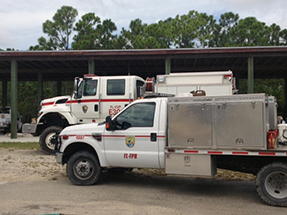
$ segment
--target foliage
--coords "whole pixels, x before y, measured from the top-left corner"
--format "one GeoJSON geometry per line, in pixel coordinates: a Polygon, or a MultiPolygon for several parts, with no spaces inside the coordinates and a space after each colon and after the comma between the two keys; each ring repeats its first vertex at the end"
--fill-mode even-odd
{"type": "MultiPolygon", "coordinates": [[[[255,79],[254,82],[254,93],[265,93],[276,97],[278,105],[278,115],[284,116],[287,115],[283,113],[285,105],[285,95],[284,91],[285,87],[285,83],[284,79],[255,79]]],[[[240,91],[238,92],[241,94],[246,94],[247,92],[247,79],[240,79],[239,86],[240,91]]]]}
{"type": "Polygon", "coordinates": [[[40,37],[38,40],[39,45],[29,47],[30,50],[68,50],[69,48],[70,43],[69,39],[72,33],[73,26],[75,21],[78,14],[77,10],[69,6],[62,6],[56,13],[53,17],[53,21],[48,20],[44,23],[43,24],[43,32],[49,36],[48,40],[47,41],[44,37],[40,37]]]}
{"type": "Polygon", "coordinates": [[[89,13],[81,17],[83,18],[77,22],[75,28],[73,29],[79,33],[74,36],[74,42],[72,43],[72,47],[74,50],[78,50],[103,49],[114,49],[115,47],[115,41],[117,37],[115,35],[111,34],[118,29],[117,28],[115,24],[109,19],[105,20],[101,22],[100,18],[94,15],[96,14],[93,13],[89,13]]]}

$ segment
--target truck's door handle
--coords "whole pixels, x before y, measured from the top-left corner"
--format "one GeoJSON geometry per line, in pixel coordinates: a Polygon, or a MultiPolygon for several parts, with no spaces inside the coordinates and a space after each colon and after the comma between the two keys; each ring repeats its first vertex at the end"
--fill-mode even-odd
{"type": "Polygon", "coordinates": [[[150,138],[151,143],[152,142],[156,142],[157,140],[157,134],[155,133],[151,133],[150,138]]]}
{"type": "Polygon", "coordinates": [[[94,107],[94,111],[97,112],[98,112],[98,107],[97,103],[94,107]]]}

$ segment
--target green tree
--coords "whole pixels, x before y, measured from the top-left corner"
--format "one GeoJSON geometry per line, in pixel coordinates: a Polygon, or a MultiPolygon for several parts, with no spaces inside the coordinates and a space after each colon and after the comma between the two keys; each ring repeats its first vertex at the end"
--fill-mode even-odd
{"type": "Polygon", "coordinates": [[[111,19],[105,19],[102,24],[97,25],[97,31],[99,36],[97,39],[96,44],[96,48],[99,49],[115,49],[115,41],[117,37],[116,35],[113,35],[113,32],[117,30],[117,28],[114,22],[111,21],[111,19]]]}
{"type": "Polygon", "coordinates": [[[70,37],[72,33],[74,23],[76,18],[78,14],[78,11],[72,7],[68,6],[62,6],[61,9],[57,10],[56,14],[53,17],[53,21],[48,20],[44,23],[43,24],[43,32],[48,35],[48,39],[47,40],[43,37],[39,38],[38,41],[39,44],[33,47],[32,45],[29,49],[30,50],[68,50],[69,48],[70,41],[70,37]]]}
{"type": "Polygon", "coordinates": [[[150,49],[165,48],[169,48],[171,44],[172,39],[173,39],[171,30],[172,26],[169,20],[165,21],[161,21],[148,25],[144,23],[139,19],[131,21],[129,27],[129,31],[123,28],[120,36],[118,39],[118,43],[120,47],[127,49],[150,49]]]}
{"type": "Polygon", "coordinates": [[[214,37],[209,44],[210,47],[225,47],[232,46],[232,40],[230,32],[238,23],[239,17],[239,15],[231,12],[226,12],[228,13],[225,13],[220,16],[219,23],[215,25],[214,37]]]}
{"type": "Polygon", "coordinates": [[[78,32],[74,37],[74,41],[72,44],[72,48],[76,50],[83,49],[88,49],[86,50],[95,49],[114,49],[115,47],[117,36],[112,33],[117,30],[117,28],[115,24],[109,19],[105,20],[101,22],[100,18],[94,15],[96,14],[92,13],[89,13],[81,17],[83,18],[77,22],[75,27],[74,30],[78,32]]]}
{"type": "Polygon", "coordinates": [[[280,36],[279,41],[279,45],[281,45],[286,46],[287,44],[287,29],[284,29],[280,31],[279,34],[279,38],[280,36]]]}
{"type": "Polygon", "coordinates": [[[280,26],[279,26],[274,23],[270,26],[270,34],[269,45],[274,46],[279,46],[280,44],[280,34],[281,30],[280,26]]]}
{"type": "Polygon", "coordinates": [[[83,14],[82,19],[80,19],[75,25],[75,26],[74,30],[78,32],[73,38],[74,42],[72,44],[72,48],[76,50],[83,50],[85,49],[88,50],[96,48],[94,42],[98,36],[95,29],[93,27],[101,22],[99,17],[96,17],[94,13],[89,13],[84,15],[83,14]]]}
{"type": "Polygon", "coordinates": [[[142,21],[143,20],[137,19],[131,21],[129,26],[129,30],[122,28],[121,35],[120,39],[122,43],[124,49],[139,49],[143,47],[144,46],[143,43],[144,40],[147,36],[145,29],[147,26],[147,24],[143,24],[142,21]]]}
{"type": "Polygon", "coordinates": [[[271,30],[269,26],[268,26],[263,22],[258,21],[255,17],[247,17],[247,18],[239,20],[238,25],[235,25],[230,31],[231,37],[231,41],[230,45],[235,46],[265,46],[269,45],[271,30]]]}
{"type": "Polygon", "coordinates": [[[193,47],[201,48],[209,46],[209,41],[214,38],[214,33],[216,29],[216,21],[213,16],[209,16],[205,13],[199,13],[193,10],[186,15],[179,16],[178,14],[172,22],[174,34],[175,35],[174,46],[180,48],[195,48],[193,47]]]}

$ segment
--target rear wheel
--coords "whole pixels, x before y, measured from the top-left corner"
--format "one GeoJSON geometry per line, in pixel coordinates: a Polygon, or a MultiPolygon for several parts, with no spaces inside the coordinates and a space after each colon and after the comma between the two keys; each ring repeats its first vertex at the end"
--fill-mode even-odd
{"type": "Polygon", "coordinates": [[[287,164],[277,162],[279,163],[272,163],[262,168],[257,175],[256,183],[257,189],[257,191],[259,195],[264,202],[270,205],[277,206],[287,206],[287,164]]]}
{"type": "Polygon", "coordinates": [[[67,163],[66,170],[68,176],[71,182],[77,185],[92,185],[96,183],[99,179],[101,175],[102,170],[99,164],[97,157],[93,154],[89,152],[85,151],[80,151],[71,156],[67,163]]]}
{"type": "Polygon", "coordinates": [[[62,129],[62,127],[58,126],[52,126],[48,127],[41,133],[40,138],[40,145],[42,150],[47,154],[55,154],[55,146],[51,141],[52,137],[57,133],[60,133],[62,129]]]}

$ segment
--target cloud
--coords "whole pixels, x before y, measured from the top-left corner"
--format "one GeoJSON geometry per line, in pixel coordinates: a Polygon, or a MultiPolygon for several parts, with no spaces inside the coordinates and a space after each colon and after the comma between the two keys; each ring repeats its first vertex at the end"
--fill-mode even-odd
{"type": "Polygon", "coordinates": [[[5,49],[9,47],[22,50],[26,50],[32,45],[36,45],[38,38],[45,35],[42,31],[42,25],[47,19],[51,20],[54,15],[63,5],[70,6],[78,10],[79,15],[78,20],[86,13],[93,12],[103,20],[110,19],[115,23],[119,32],[122,27],[127,28],[132,20],[139,18],[144,23],[150,24],[155,23],[159,20],[165,20],[170,17],[187,14],[190,10],[195,10],[202,13],[207,13],[207,15],[212,15],[217,18],[223,13],[228,12],[238,13],[241,19],[251,16],[256,17],[258,21],[264,22],[268,25],[275,23],[281,26],[281,29],[287,28],[287,15],[285,15],[285,8],[287,8],[287,0],[220,0],[203,0],[199,1],[181,0],[113,0],[51,0],[47,1],[41,0],[16,0],[10,1],[4,0],[0,0],[0,39],[0,48],[5,49]]]}
{"type": "Polygon", "coordinates": [[[9,33],[6,29],[1,26],[0,27],[0,48],[3,47],[2,49],[11,48],[13,48],[16,42],[17,42],[16,38],[9,33]]]}

